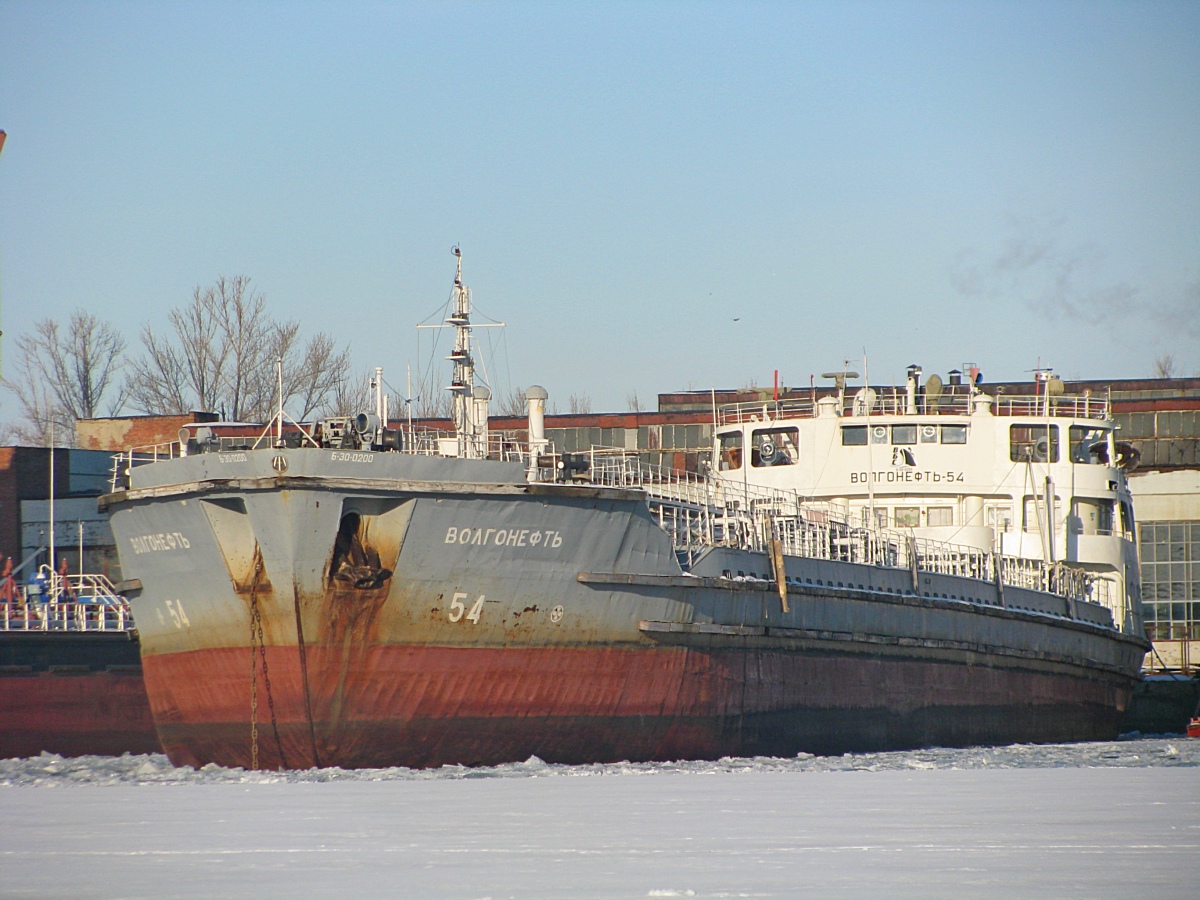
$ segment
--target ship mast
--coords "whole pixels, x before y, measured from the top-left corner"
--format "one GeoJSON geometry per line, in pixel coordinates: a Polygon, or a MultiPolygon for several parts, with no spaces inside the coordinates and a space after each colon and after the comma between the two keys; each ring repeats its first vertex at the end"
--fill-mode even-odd
{"type": "Polygon", "coordinates": [[[456,258],[456,273],[453,292],[453,313],[444,321],[455,328],[455,343],[453,353],[447,358],[454,364],[450,387],[453,401],[452,414],[457,444],[457,455],[466,458],[484,458],[487,453],[487,403],[491,393],[484,386],[476,387],[471,343],[470,306],[470,289],[463,284],[460,246],[456,245],[451,249],[456,258]]]}

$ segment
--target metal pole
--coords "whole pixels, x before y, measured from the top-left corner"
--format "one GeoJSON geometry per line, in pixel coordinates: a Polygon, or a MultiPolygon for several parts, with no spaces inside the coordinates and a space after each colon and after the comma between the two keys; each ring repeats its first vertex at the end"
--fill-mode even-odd
{"type": "Polygon", "coordinates": [[[52,571],[57,572],[56,559],[55,526],[55,511],[54,507],[55,495],[55,459],[54,436],[54,421],[52,416],[49,425],[49,451],[50,455],[49,464],[49,545],[50,567],[52,571]]]}
{"type": "Polygon", "coordinates": [[[276,447],[280,447],[283,445],[282,434],[282,430],[284,414],[283,409],[282,372],[282,364],[283,360],[281,356],[277,358],[278,409],[276,430],[277,434],[276,447]]]}

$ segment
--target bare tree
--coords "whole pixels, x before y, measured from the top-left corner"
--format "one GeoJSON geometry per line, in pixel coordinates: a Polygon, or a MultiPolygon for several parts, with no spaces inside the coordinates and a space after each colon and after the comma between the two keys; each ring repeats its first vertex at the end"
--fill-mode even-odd
{"type": "MultiPolygon", "coordinates": [[[[206,402],[198,399],[194,391],[192,359],[185,350],[178,350],[168,342],[156,336],[148,326],[144,326],[140,336],[146,355],[131,361],[126,387],[131,405],[142,412],[160,415],[183,415],[193,408],[208,409],[216,402],[215,391],[206,402]]],[[[179,311],[172,311],[172,317],[179,311]]]]}
{"type": "Polygon", "coordinates": [[[53,443],[58,446],[74,446],[74,430],[72,420],[63,413],[49,387],[43,382],[23,378],[19,381],[5,380],[5,384],[9,386],[16,395],[21,408],[22,421],[5,425],[4,443],[32,446],[46,446],[50,444],[53,436],[53,443]]]}
{"type": "Polygon", "coordinates": [[[628,394],[626,399],[627,403],[628,411],[633,412],[639,412],[643,411],[641,402],[635,389],[634,391],[628,394]]]}
{"type": "Polygon", "coordinates": [[[589,396],[585,393],[572,393],[568,400],[570,413],[580,415],[592,413],[592,402],[589,396]]]}
{"type": "Polygon", "coordinates": [[[127,383],[131,403],[145,413],[182,415],[193,409],[216,411],[221,403],[221,388],[228,352],[221,339],[221,328],[216,316],[213,288],[204,292],[198,285],[194,291],[192,302],[185,307],[171,310],[168,317],[176,343],[155,335],[150,326],[144,326],[141,337],[145,355],[133,361],[127,383]]]}
{"type": "Polygon", "coordinates": [[[1169,353],[1165,353],[1155,359],[1155,377],[1162,378],[1173,378],[1177,375],[1178,369],[1174,355],[1169,353]]]}
{"type": "Polygon", "coordinates": [[[349,361],[348,347],[338,351],[331,337],[320,332],[302,346],[297,321],[275,321],[268,313],[265,297],[252,289],[248,276],[220,277],[212,287],[195,289],[191,303],[170,312],[171,337],[165,338],[144,327],[141,338],[144,355],[132,363],[128,386],[132,404],[150,414],[183,414],[192,409],[219,410],[230,420],[268,420],[277,406],[279,388],[277,362],[282,361],[283,400],[299,402],[301,420],[333,402],[338,383],[344,380],[349,361]]]}
{"type": "Polygon", "coordinates": [[[312,337],[305,346],[303,356],[296,360],[295,365],[284,371],[285,393],[294,399],[299,420],[303,421],[316,412],[334,396],[340,385],[347,380],[350,366],[349,349],[337,350],[331,337],[322,332],[312,337]]]}
{"type": "Polygon", "coordinates": [[[274,365],[276,358],[290,349],[299,327],[294,323],[273,323],[266,312],[264,296],[249,288],[249,278],[237,276],[229,280],[221,276],[209,294],[214,316],[221,331],[221,345],[227,352],[228,365],[223,373],[223,392],[230,417],[235,421],[244,418],[266,419],[264,398],[274,394],[274,365]]]}
{"type": "Polygon", "coordinates": [[[448,418],[452,416],[453,399],[449,391],[445,390],[445,386],[435,375],[427,379],[421,379],[417,386],[417,395],[411,400],[413,407],[413,416],[419,418],[448,418]]]}
{"type": "Polygon", "coordinates": [[[125,395],[115,387],[115,377],[124,364],[125,339],[112,325],[83,310],[73,313],[65,330],[52,318],[36,321],[33,334],[23,335],[17,342],[16,379],[4,382],[12,389],[20,404],[24,422],[14,428],[14,434],[23,442],[47,444],[52,421],[57,444],[71,445],[74,441],[74,424],[80,419],[97,417],[107,397],[106,412],[111,415],[120,410],[125,395]]]}
{"type": "Polygon", "coordinates": [[[344,374],[334,385],[324,406],[324,414],[338,416],[350,416],[374,407],[374,400],[370,387],[372,372],[365,370],[356,375],[344,374]]]}
{"type": "Polygon", "coordinates": [[[521,417],[525,415],[527,402],[524,389],[518,386],[514,388],[506,395],[497,398],[496,412],[498,416],[515,417],[521,417]]]}

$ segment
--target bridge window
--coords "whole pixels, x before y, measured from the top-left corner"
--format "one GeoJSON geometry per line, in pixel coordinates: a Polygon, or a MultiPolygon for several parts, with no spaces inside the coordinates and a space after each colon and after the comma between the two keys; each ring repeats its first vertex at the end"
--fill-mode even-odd
{"type": "MultiPolygon", "coordinates": [[[[1040,533],[1045,524],[1046,514],[1045,501],[1043,496],[1025,495],[1024,500],[1024,530],[1029,533],[1040,533]]],[[[1062,512],[1059,498],[1056,495],[1053,499],[1053,527],[1056,532],[1062,528],[1062,512]]]]}
{"type": "Polygon", "coordinates": [[[1073,525],[1076,533],[1088,535],[1112,535],[1114,518],[1112,501],[1105,499],[1094,499],[1076,498],[1073,502],[1072,514],[1074,519],[1073,525]]]}
{"type": "Polygon", "coordinates": [[[900,424],[898,425],[893,425],[891,431],[892,444],[901,445],[908,445],[917,443],[917,426],[914,424],[900,424]]]}
{"type": "Polygon", "coordinates": [[[897,507],[895,510],[895,526],[898,528],[915,528],[920,526],[920,507],[897,507]]]}
{"type": "Polygon", "coordinates": [[[1009,532],[1012,528],[1012,508],[1007,504],[1001,504],[999,505],[988,505],[986,508],[986,525],[998,532],[1009,532]]]}
{"type": "Polygon", "coordinates": [[[931,527],[953,525],[953,507],[930,507],[927,511],[927,524],[931,527]]]}
{"type": "Polygon", "coordinates": [[[798,429],[794,427],[787,428],[757,429],[752,432],[752,446],[751,461],[753,467],[765,467],[795,464],[798,460],[798,429]]]}
{"type": "Polygon", "coordinates": [[[1103,429],[1085,426],[1072,425],[1069,430],[1069,448],[1070,460],[1074,463],[1108,465],[1108,450],[1107,431],[1103,429]]]}
{"type": "Polygon", "coordinates": [[[1031,461],[1036,462],[1059,462],[1058,429],[1057,425],[1011,425],[1010,430],[1010,460],[1017,462],[1031,461]],[[1049,437],[1046,436],[1049,427],[1049,437]]]}
{"type": "Polygon", "coordinates": [[[842,444],[845,446],[852,446],[865,445],[868,443],[867,436],[867,426],[863,425],[856,426],[843,426],[841,430],[842,432],[842,444]]]}
{"type": "Polygon", "coordinates": [[[738,431],[719,435],[720,451],[720,460],[719,467],[721,471],[736,470],[742,467],[742,433],[738,431]]]}
{"type": "Polygon", "coordinates": [[[967,425],[940,425],[941,444],[967,444],[967,425]]]}

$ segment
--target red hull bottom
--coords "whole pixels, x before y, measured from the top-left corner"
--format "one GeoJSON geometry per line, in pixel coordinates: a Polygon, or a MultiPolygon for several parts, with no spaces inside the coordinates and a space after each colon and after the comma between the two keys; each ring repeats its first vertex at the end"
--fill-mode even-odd
{"type": "MultiPolygon", "coordinates": [[[[259,670],[257,712],[259,765],[264,768],[326,766],[357,767],[479,765],[538,758],[563,763],[717,758],[727,755],[785,755],[1003,743],[1109,739],[1116,736],[1132,689],[1127,679],[948,662],[836,656],[763,650],[629,649],[477,649],[395,646],[348,654],[322,647],[309,649],[307,698],[296,648],[268,647],[270,694],[259,670]]],[[[249,647],[145,657],[146,683],[163,747],[175,764],[251,765],[251,659],[249,647]]]]}
{"type": "Polygon", "coordinates": [[[137,670],[128,672],[93,671],[68,674],[35,672],[0,675],[0,758],[36,756],[44,751],[69,756],[161,752],[141,673],[137,670]]]}

